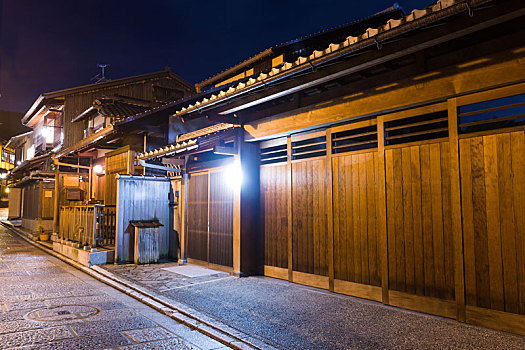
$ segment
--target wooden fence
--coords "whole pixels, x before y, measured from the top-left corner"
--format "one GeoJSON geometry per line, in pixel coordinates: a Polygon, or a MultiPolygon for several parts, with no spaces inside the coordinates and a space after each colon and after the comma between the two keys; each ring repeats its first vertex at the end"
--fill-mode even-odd
{"type": "Polygon", "coordinates": [[[525,334],[525,169],[525,83],[465,96],[318,131],[261,142],[261,208],[265,234],[265,274],[271,276],[399,306],[509,331],[525,334]]]}
{"type": "Polygon", "coordinates": [[[80,206],[62,206],[60,210],[59,237],[61,239],[80,243],[81,245],[94,247],[108,245],[114,245],[115,241],[116,209],[114,205],[82,205],[80,206]]]}
{"type": "Polygon", "coordinates": [[[169,178],[135,176],[123,175],[119,175],[117,179],[117,209],[118,213],[116,227],[116,259],[117,263],[134,261],[134,230],[130,221],[155,219],[164,226],[158,228],[158,247],[160,259],[168,258],[175,245],[170,243],[177,241],[177,236],[171,225],[170,220],[169,197],[170,199],[171,186],[169,178]]]}

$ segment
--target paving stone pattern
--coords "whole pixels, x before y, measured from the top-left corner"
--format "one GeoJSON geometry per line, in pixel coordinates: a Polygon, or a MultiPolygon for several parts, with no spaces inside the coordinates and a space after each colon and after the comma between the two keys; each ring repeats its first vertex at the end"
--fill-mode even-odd
{"type": "Polygon", "coordinates": [[[264,277],[237,278],[233,277],[226,278],[219,274],[215,278],[198,280],[161,270],[162,264],[138,266],[131,265],[121,266],[114,265],[103,267],[114,274],[155,291],[175,303],[182,303],[251,336],[282,349],[506,349],[525,349],[525,337],[467,324],[448,319],[387,306],[374,302],[264,277]],[[170,285],[178,288],[158,287],[170,285]]]}
{"type": "Polygon", "coordinates": [[[162,269],[179,265],[176,263],[161,263],[159,264],[154,264],[136,265],[132,264],[122,265],[105,265],[103,268],[111,272],[113,272],[126,279],[155,291],[160,292],[165,292],[174,289],[185,287],[192,285],[206,283],[230,277],[228,273],[216,271],[218,273],[210,275],[197,277],[189,277],[162,269]]]}
{"type": "Polygon", "coordinates": [[[101,283],[25,242],[0,225],[0,349],[22,348],[28,349],[222,349],[227,347],[167,317],[129,297],[101,283]]]}

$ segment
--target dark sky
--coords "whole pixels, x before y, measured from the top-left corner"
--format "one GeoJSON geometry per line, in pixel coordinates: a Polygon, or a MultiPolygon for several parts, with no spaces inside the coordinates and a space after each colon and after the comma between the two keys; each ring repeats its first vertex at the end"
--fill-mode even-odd
{"type": "MultiPolygon", "coordinates": [[[[385,0],[359,1],[355,0],[249,1],[230,0],[200,1],[158,0],[0,0],[0,109],[25,112],[40,93],[91,83],[90,79],[98,73],[97,63],[111,63],[106,76],[113,79],[161,70],[166,66],[191,83],[196,83],[227,68],[273,45],[345,23],[376,13],[392,5],[393,1],[385,0]]],[[[407,13],[416,8],[422,8],[432,3],[432,0],[404,0],[399,3],[407,13]]]]}

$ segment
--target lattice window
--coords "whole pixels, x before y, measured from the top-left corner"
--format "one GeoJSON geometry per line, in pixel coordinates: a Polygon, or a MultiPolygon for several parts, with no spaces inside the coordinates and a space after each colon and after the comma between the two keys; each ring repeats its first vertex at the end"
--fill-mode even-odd
{"type": "Polygon", "coordinates": [[[492,100],[471,104],[459,107],[458,114],[459,133],[463,134],[511,127],[525,125],[525,94],[522,94],[513,96],[492,100]]]}
{"type": "Polygon", "coordinates": [[[377,148],[377,125],[372,125],[354,129],[338,132],[332,134],[332,153],[334,154],[346,152],[377,148]]]}
{"type": "Polygon", "coordinates": [[[384,122],[385,138],[385,146],[436,139],[448,137],[448,113],[447,110],[411,117],[384,122]]]}
{"type": "Polygon", "coordinates": [[[260,157],[262,165],[267,164],[271,164],[278,163],[287,162],[287,143],[283,143],[285,144],[268,147],[262,148],[260,150],[260,157]]]}
{"type": "Polygon", "coordinates": [[[319,136],[311,138],[292,142],[292,160],[304,159],[309,158],[321,156],[326,156],[326,136],[319,136]]]}

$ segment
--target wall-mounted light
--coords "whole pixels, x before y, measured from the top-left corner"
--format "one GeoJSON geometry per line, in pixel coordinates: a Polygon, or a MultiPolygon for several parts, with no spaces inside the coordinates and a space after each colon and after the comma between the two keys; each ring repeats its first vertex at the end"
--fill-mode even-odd
{"type": "Polygon", "coordinates": [[[5,193],[9,193],[10,192],[10,188],[8,187],[5,188],[5,193]]]}
{"type": "Polygon", "coordinates": [[[240,187],[242,183],[243,179],[243,174],[241,165],[239,160],[235,159],[233,162],[225,167],[224,175],[225,180],[229,186],[234,187],[232,188],[240,187]]]}
{"type": "Polygon", "coordinates": [[[32,146],[28,148],[26,152],[26,159],[29,160],[33,158],[35,154],[35,147],[34,145],[30,145],[32,146]]]}
{"type": "Polygon", "coordinates": [[[52,126],[44,126],[41,132],[42,138],[43,136],[46,141],[46,143],[53,143],[54,136],[53,133],[54,131],[52,126]]]}
{"type": "Polygon", "coordinates": [[[98,164],[93,167],[93,171],[97,174],[101,174],[104,170],[102,166],[103,165],[98,164]]]}
{"type": "Polygon", "coordinates": [[[7,177],[7,173],[6,172],[2,172],[1,174],[0,172],[0,179],[5,179],[7,177]]]}

